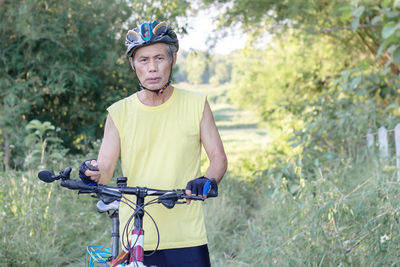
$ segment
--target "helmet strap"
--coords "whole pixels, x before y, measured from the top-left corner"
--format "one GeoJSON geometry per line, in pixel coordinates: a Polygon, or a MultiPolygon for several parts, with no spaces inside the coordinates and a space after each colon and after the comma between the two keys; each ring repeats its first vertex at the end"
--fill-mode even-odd
{"type": "Polygon", "coordinates": [[[147,90],[154,93],[158,94],[162,94],[166,88],[170,85],[171,81],[170,79],[162,88],[158,89],[149,89],[145,87],[141,84],[140,80],[138,78],[139,85],[141,89],[147,90]]]}

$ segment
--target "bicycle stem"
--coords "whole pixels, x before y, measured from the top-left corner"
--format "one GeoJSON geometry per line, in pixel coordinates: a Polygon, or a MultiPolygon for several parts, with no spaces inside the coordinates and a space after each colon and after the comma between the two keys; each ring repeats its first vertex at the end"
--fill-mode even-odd
{"type": "Polygon", "coordinates": [[[136,215],[134,221],[134,229],[140,230],[143,226],[144,208],[144,200],[147,195],[147,189],[141,188],[140,188],[138,193],[137,196],[136,206],[137,208],[136,215]]]}

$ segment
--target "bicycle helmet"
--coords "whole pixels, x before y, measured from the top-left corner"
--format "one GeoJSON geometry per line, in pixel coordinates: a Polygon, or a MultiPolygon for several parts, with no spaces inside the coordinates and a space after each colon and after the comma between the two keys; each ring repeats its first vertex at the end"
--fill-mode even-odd
{"type": "Polygon", "coordinates": [[[179,48],[179,44],[176,33],[172,30],[166,22],[159,23],[156,21],[150,22],[146,22],[139,25],[135,28],[128,31],[125,42],[126,48],[126,55],[132,57],[137,49],[144,46],[153,44],[161,42],[172,45],[176,47],[177,52],[179,48]]]}
{"type": "MultiPolygon", "coordinates": [[[[133,57],[135,53],[138,48],[156,43],[165,43],[169,45],[174,45],[176,53],[179,49],[179,44],[176,33],[172,30],[166,22],[159,23],[156,21],[152,22],[146,22],[139,25],[135,28],[128,31],[125,42],[126,48],[126,54],[129,57],[133,57]]],[[[140,88],[153,92],[158,94],[163,92],[169,85],[171,82],[171,78],[173,62],[173,55],[171,55],[171,68],[170,75],[168,81],[162,88],[154,90],[144,87],[141,83],[139,79],[138,80],[140,88]]],[[[135,65],[132,62],[132,67],[136,73],[135,65]]]]}

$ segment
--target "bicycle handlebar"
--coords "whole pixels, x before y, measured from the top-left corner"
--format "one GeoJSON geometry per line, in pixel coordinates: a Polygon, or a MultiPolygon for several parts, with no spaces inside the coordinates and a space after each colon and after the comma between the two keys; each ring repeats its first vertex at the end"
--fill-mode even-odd
{"type": "MultiPolygon", "coordinates": [[[[179,199],[204,200],[203,196],[196,196],[186,195],[185,189],[167,190],[161,190],[142,187],[137,187],[119,186],[115,187],[101,184],[93,185],[88,185],[79,180],[70,179],[71,168],[67,167],[64,171],[60,171],[56,176],[52,170],[44,170],[38,173],[39,179],[47,183],[53,182],[56,180],[61,179],[60,186],[73,190],[79,190],[79,193],[94,193],[106,203],[110,203],[115,200],[120,200],[124,194],[131,195],[135,195],[143,198],[147,196],[159,196],[158,201],[162,203],[168,208],[173,206],[179,199]]],[[[215,190],[210,190],[209,197],[216,197],[218,193],[213,193],[219,191],[215,190]]],[[[212,182],[210,187],[217,187],[216,182],[212,182]]]]}

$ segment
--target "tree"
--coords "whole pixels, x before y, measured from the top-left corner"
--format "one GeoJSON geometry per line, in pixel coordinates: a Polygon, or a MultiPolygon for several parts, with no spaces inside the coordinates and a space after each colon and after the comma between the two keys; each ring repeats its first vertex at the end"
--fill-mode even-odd
{"type": "MultiPolygon", "coordinates": [[[[176,25],[176,17],[186,12],[182,9],[189,4],[185,0],[154,1],[97,0],[89,1],[78,0],[64,1],[50,0],[14,1],[0,1],[0,44],[1,48],[0,55],[0,106],[1,148],[5,157],[5,167],[21,166],[23,161],[23,138],[27,134],[24,129],[27,122],[33,120],[48,121],[61,129],[63,144],[73,150],[84,149],[90,141],[102,135],[102,127],[106,114],[106,106],[138,90],[136,79],[125,56],[124,38],[128,28],[147,17],[163,20],[167,18],[171,24],[176,25]],[[144,12],[137,13],[138,9],[144,12]]],[[[180,27],[179,31],[184,33],[184,27],[180,27]]]]}
{"type": "Polygon", "coordinates": [[[177,62],[173,70],[173,78],[174,82],[187,82],[188,80],[187,75],[188,77],[188,74],[185,68],[185,64],[188,54],[190,53],[184,50],[179,50],[177,60],[177,62]]]}
{"type": "MultiPolygon", "coordinates": [[[[16,151],[21,147],[23,134],[13,134],[28,121],[35,119],[51,122],[62,129],[64,142],[70,148],[77,136],[99,136],[100,132],[99,126],[105,115],[105,107],[119,96],[136,90],[136,85],[125,88],[124,84],[135,84],[128,72],[123,70],[124,64],[122,60],[123,50],[122,40],[115,37],[123,31],[120,25],[130,17],[129,9],[125,1],[116,1],[112,2],[99,0],[91,2],[74,0],[65,2],[53,1],[7,1],[2,3],[1,14],[2,20],[0,26],[1,37],[0,42],[2,49],[1,53],[0,72],[4,74],[0,79],[2,91],[1,98],[2,102],[0,124],[3,130],[3,138],[14,145],[16,151]]],[[[19,166],[19,161],[13,163],[19,166]]]]}
{"type": "Polygon", "coordinates": [[[208,82],[207,75],[208,68],[207,61],[207,57],[205,53],[200,51],[195,51],[197,52],[191,52],[187,57],[185,61],[185,70],[188,74],[187,76],[189,82],[195,84],[199,84],[208,82]]]}
{"type": "Polygon", "coordinates": [[[211,81],[217,84],[220,84],[228,82],[231,80],[232,65],[231,58],[234,53],[234,51],[232,54],[225,56],[215,55],[211,58],[210,63],[210,73],[211,77],[210,81],[211,81]]]}
{"type": "MultiPolygon", "coordinates": [[[[261,0],[252,1],[240,0],[203,0],[204,3],[215,9],[222,10],[222,14],[218,17],[221,27],[228,29],[233,25],[237,24],[241,25],[242,29],[253,34],[254,38],[263,38],[266,34],[278,36],[283,36],[287,33],[286,29],[294,29],[309,35],[323,34],[330,37],[332,42],[347,46],[346,50],[361,51],[367,56],[374,58],[377,54],[382,56],[377,61],[382,65],[393,59],[390,54],[384,51],[379,52],[379,47],[383,40],[381,34],[381,26],[384,18],[383,11],[390,9],[392,13],[387,13],[393,21],[398,17],[391,8],[398,9],[398,1],[392,0],[378,1],[374,0],[358,1],[353,1],[337,0],[333,1],[301,0],[278,1],[274,0],[265,1],[261,0]]],[[[392,65],[392,70],[394,74],[399,74],[399,67],[392,65]]]]}
{"type": "Polygon", "coordinates": [[[269,126],[291,135],[291,142],[299,154],[298,165],[310,177],[314,177],[313,170],[325,161],[325,169],[333,169],[335,164],[345,158],[351,161],[359,155],[364,147],[360,136],[366,133],[368,128],[375,128],[381,124],[391,128],[398,119],[398,109],[400,104],[398,100],[400,52],[399,42],[400,34],[400,2],[392,0],[380,1],[246,1],[242,0],[226,1],[205,1],[206,2],[227,7],[222,15],[220,22],[226,27],[238,22],[242,22],[242,28],[254,34],[249,45],[235,61],[232,77],[233,81],[232,97],[239,105],[255,109],[269,126]],[[267,44],[261,40],[264,36],[269,36],[267,44]]]}

